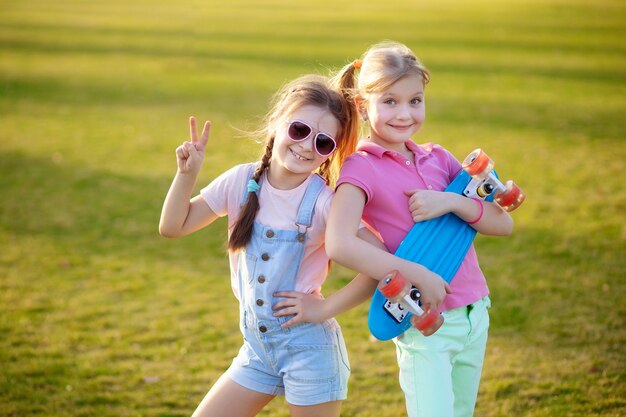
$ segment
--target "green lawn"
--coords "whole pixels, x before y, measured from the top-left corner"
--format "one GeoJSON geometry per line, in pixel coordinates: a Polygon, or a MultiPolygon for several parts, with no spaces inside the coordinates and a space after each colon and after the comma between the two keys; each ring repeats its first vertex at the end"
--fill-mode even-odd
{"type": "MultiPolygon", "coordinates": [[[[623,183],[626,155],[626,4],[622,1],[541,0],[348,2],[324,0],[309,4],[291,1],[82,1],[0,1],[0,416],[188,416],[240,347],[236,301],[231,292],[225,246],[225,221],[179,241],[159,238],[157,228],[161,205],[176,168],[174,149],[187,135],[187,115],[214,121],[209,153],[197,188],[233,164],[257,158],[261,148],[239,131],[254,128],[266,109],[270,95],[284,82],[306,72],[328,72],[359,56],[372,43],[389,38],[409,44],[433,72],[427,91],[428,122],[416,140],[440,142],[460,159],[480,145],[494,158],[501,178],[514,178],[527,193],[527,203],[513,215],[517,227],[510,238],[478,237],[476,244],[493,302],[490,338],[476,414],[480,416],[626,416],[626,261],[626,188],[623,183]]],[[[392,342],[370,343],[366,324],[367,304],[340,316],[352,363],[349,399],[344,403],[343,416],[400,416],[404,411],[392,342]]],[[[335,266],[324,291],[331,294],[351,279],[353,272],[335,266]]],[[[262,416],[288,416],[284,402],[277,399],[262,416]]]]}

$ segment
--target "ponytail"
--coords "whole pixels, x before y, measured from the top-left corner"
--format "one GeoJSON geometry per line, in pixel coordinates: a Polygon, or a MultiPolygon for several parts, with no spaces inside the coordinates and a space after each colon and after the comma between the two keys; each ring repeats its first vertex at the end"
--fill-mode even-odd
{"type": "MultiPolygon", "coordinates": [[[[246,201],[241,209],[239,216],[229,240],[228,248],[233,251],[243,248],[247,245],[252,236],[254,221],[260,206],[257,192],[249,191],[246,201]]],[[[263,156],[259,165],[253,174],[252,179],[258,184],[264,171],[269,167],[273,148],[274,138],[272,137],[268,142],[263,156]]]]}
{"type": "Polygon", "coordinates": [[[361,60],[356,60],[344,66],[330,81],[331,86],[343,96],[346,107],[347,120],[342,124],[341,141],[340,145],[331,161],[327,161],[329,165],[320,167],[320,174],[323,167],[328,174],[327,178],[332,186],[339,175],[340,169],[347,157],[355,152],[358,139],[358,125],[359,113],[355,102],[356,94],[356,70],[361,67],[361,60]]]}

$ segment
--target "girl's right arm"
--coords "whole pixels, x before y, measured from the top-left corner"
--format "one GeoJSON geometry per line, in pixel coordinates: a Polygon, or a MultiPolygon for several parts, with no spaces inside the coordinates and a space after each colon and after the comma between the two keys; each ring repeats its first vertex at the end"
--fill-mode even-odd
{"type": "Polygon", "coordinates": [[[166,197],[163,207],[159,227],[159,231],[162,236],[171,238],[184,236],[202,228],[215,221],[218,217],[203,200],[201,196],[191,197],[197,177],[202,165],[210,131],[211,123],[207,121],[204,126],[202,134],[199,139],[194,116],[189,119],[191,142],[185,142],[176,149],[178,170],[166,197]]]}
{"type": "Polygon", "coordinates": [[[326,236],[326,250],[330,258],[343,265],[375,279],[380,280],[393,270],[397,270],[419,288],[422,295],[422,301],[434,308],[439,308],[446,294],[450,292],[450,287],[441,277],[421,265],[402,259],[374,246],[358,237],[358,230],[366,199],[365,193],[359,188],[351,184],[345,183],[339,186],[333,199],[327,225],[326,236]]]}

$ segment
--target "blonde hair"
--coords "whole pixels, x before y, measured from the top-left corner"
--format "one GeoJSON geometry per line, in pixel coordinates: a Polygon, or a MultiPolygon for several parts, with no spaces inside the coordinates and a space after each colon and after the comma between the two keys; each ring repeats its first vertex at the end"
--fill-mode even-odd
{"type": "MultiPolygon", "coordinates": [[[[350,92],[346,91],[325,77],[317,75],[305,75],[286,84],[273,96],[271,108],[265,117],[261,128],[255,132],[258,137],[263,137],[266,144],[260,163],[255,170],[252,178],[258,183],[266,169],[270,166],[275,136],[280,124],[301,107],[309,105],[315,106],[330,112],[340,124],[340,129],[336,139],[337,149],[316,171],[333,186],[342,163],[356,148],[357,137],[356,132],[358,121],[353,119],[353,115],[356,111],[353,100],[349,100],[350,92]]],[[[251,237],[255,217],[260,207],[257,194],[250,191],[229,239],[229,249],[236,250],[245,247],[251,237]]]]}
{"type": "Polygon", "coordinates": [[[419,75],[426,85],[430,80],[430,73],[424,65],[406,45],[392,41],[384,41],[373,45],[358,59],[346,65],[336,74],[334,78],[338,88],[350,91],[352,101],[358,96],[365,98],[368,94],[383,91],[404,77],[411,75],[419,75]],[[359,70],[358,77],[355,70],[359,70]]]}
{"type": "Polygon", "coordinates": [[[365,94],[383,91],[402,78],[411,75],[416,75],[420,76],[426,85],[430,79],[430,74],[427,69],[411,50],[405,45],[397,42],[389,41],[385,41],[374,45],[369,48],[362,57],[362,66],[359,75],[357,86],[358,92],[365,94]]]}

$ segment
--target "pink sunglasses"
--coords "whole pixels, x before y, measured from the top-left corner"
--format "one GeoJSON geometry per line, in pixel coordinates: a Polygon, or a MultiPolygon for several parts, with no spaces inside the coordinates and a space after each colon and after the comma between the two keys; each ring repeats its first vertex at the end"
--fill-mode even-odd
{"type": "MultiPolygon", "coordinates": [[[[314,129],[304,122],[297,120],[289,121],[288,135],[291,140],[295,142],[299,142],[305,140],[313,133],[314,129]]],[[[336,141],[328,134],[318,131],[314,138],[315,149],[318,154],[323,157],[330,155],[336,148],[336,141]]]]}

